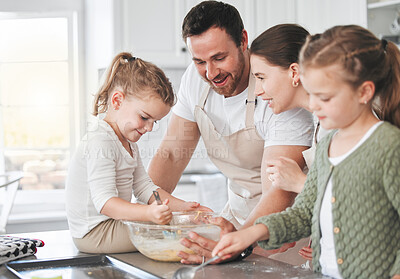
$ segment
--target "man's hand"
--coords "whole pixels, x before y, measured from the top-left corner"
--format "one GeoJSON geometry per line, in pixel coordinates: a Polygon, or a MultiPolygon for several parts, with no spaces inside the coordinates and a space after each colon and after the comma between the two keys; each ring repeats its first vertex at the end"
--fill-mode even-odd
{"type": "Polygon", "coordinates": [[[174,211],[196,211],[213,212],[212,209],[209,208],[205,206],[200,205],[198,202],[194,202],[186,201],[188,202],[183,202],[178,205],[178,206],[174,208],[174,211]]]}
{"type": "MultiPolygon", "coordinates": [[[[182,251],[178,252],[178,256],[182,258],[181,263],[186,264],[202,264],[204,256],[204,261],[212,257],[211,253],[218,241],[214,241],[201,236],[194,232],[189,232],[189,239],[185,238],[181,240],[181,244],[195,252],[195,254],[189,254],[182,251]]],[[[215,217],[207,219],[210,223],[221,227],[220,238],[224,235],[230,232],[236,231],[236,230],[232,223],[221,217],[215,217]]],[[[223,260],[220,259],[213,262],[213,264],[219,263],[223,260]]]]}

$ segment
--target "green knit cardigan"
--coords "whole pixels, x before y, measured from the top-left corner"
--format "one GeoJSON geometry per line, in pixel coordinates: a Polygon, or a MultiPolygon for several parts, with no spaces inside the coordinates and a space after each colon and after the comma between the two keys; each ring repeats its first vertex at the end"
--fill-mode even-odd
{"type": "Polygon", "coordinates": [[[256,224],[261,223],[268,227],[270,234],[269,240],[257,242],[263,249],[274,249],[279,247],[284,243],[296,241],[311,234],[313,254],[313,266],[314,272],[321,272],[321,267],[319,262],[320,254],[320,208],[328,180],[331,176],[333,182],[332,197],[332,208],[335,249],[339,270],[343,278],[388,278],[400,272],[400,129],[386,122],[377,128],[369,138],[342,162],[336,166],[331,165],[328,159],[328,150],[334,131],[321,140],[317,147],[315,160],[308,174],[304,189],[297,197],[293,206],[282,212],[264,216],[256,220],[256,224]]]}

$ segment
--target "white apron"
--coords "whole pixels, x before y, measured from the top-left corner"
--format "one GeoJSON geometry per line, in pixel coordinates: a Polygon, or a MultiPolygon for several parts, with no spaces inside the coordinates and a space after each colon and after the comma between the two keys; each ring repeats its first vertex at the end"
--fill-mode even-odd
{"type": "Polygon", "coordinates": [[[228,201],[222,212],[222,216],[234,224],[237,230],[243,225],[250,213],[257,204],[262,194],[261,177],[261,165],[264,148],[264,141],[259,135],[256,129],[254,122],[255,100],[254,91],[255,79],[251,74],[249,80],[248,95],[246,109],[245,128],[242,129],[229,136],[223,136],[217,132],[212,122],[208,117],[204,110],[205,104],[211,88],[207,87],[203,92],[199,104],[195,106],[194,116],[199,128],[210,159],[216,166],[228,179],[228,201]]]}

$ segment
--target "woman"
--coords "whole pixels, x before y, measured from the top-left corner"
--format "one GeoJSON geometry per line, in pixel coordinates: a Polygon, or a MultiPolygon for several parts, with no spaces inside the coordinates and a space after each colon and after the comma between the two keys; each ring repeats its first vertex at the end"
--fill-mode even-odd
{"type": "MultiPolygon", "coordinates": [[[[253,42],[250,49],[250,59],[252,72],[256,79],[255,93],[269,103],[269,107],[277,114],[295,108],[303,108],[310,111],[308,94],[300,82],[299,60],[299,52],[309,34],[307,30],[300,26],[295,24],[280,24],[270,28],[257,37],[253,42]]],[[[278,187],[284,190],[299,193],[302,189],[307,176],[295,161],[285,157],[281,157],[277,160],[268,160],[266,169],[273,186],[278,187]]],[[[314,159],[315,146],[316,142],[326,134],[325,130],[320,128],[318,121],[315,121],[315,127],[313,146],[309,149],[303,152],[304,159],[308,168],[310,167],[314,159]]],[[[299,254],[307,259],[311,259],[311,250],[308,240],[303,240],[298,243],[297,247],[302,243],[306,243],[307,246],[300,250],[299,254]]],[[[275,254],[270,257],[278,259],[281,255],[275,254]]],[[[298,264],[298,260],[292,261],[288,261],[284,259],[286,262],[298,264]]]]}

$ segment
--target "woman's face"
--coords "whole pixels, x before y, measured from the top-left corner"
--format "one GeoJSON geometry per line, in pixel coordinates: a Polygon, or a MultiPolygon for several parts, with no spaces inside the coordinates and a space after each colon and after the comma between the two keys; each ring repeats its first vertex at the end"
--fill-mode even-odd
{"type": "Polygon", "coordinates": [[[296,90],[292,85],[291,71],[289,69],[285,69],[279,66],[275,66],[269,63],[265,59],[260,56],[252,54],[250,58],[251,68],[252,73],[256,78],[255,94],[262,97],[262,99],[269,102],[269,106],[275,114],[277,114],[291,109],[296,107],[293,101],[296,90]]]}

